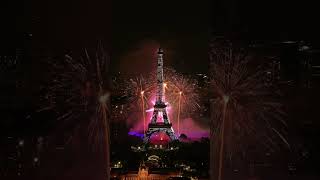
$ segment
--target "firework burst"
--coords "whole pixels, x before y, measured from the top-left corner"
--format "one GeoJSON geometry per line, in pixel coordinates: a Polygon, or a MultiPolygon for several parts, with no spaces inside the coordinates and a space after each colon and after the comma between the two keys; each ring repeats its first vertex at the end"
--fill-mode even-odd
{"type": "Polygon", "coordinates": [[[79,59],[75,59],[68,55],[65,55],[64,61],[58,60],[54,61],[50,61],[51,67],[52,81],[49,87],[48,92],[45,97],[47,103],[44,109],[51,109],[57,112],[58,116],[58,120],[64,124],[68,124],[74,127],[79,127],[82,123],[86,124],[85,127],[88,127],[88,134],[89,140],[93,143],[95,148],[102,151],[106,157],[106,163],[109,168],[109,120],[110,122],[109,101],[110,95],[109,86],[108,71],[109,59],[100,44],[93,59],[88,53],[85,49],[85,56],[79,59]]]}
{"type": "Polygon", "coordinates": [[[268,70],[260,66],[256,69],[256,62],[250,61],[251,58],[242,52],[234,52],[232,48],[220,49],[216,47],[212,47],[211,53],[212,69],[212,90],[214,98],[212,109],[213,113],[212,118],[211,136],[215,145],[211,146],[219,153],[219,162],[218,179],[222,179],[222,171],[224,154],[231,158],[233,154],[241,151],[245,151],[250,142],[261,142],[272,151],[275,147],[279,147],[278,138],[285,144],[290,147],[282,132],[287,126],[283,119],[284,115],[281,104],[275,100],[275,94],[271,93],[273,91],[265,84],[265,77],[268,70]]]}
{"type": "MultiPolygon", "coordinates": [[[[164,86],[165,101],[169,103],[172,107],[178,107],[178,104],[180,92],[182,92],[182,96],[181,101],[182,101],[181,110],[188,112],[193,112],[199,108],[199,95],[197,92],[197,81],[196,81],[181,74],[170,68],[164,68],[164,77],[165,81],[164,86]]],[[[144,99],[148,104],[148,100],[152,100],[155,96],[156,85],[156,78],[155,73],[151,73],[145,77],[141,75],[135,78],[130,79],[125,83],[124,88],[126,93],[130,98],[131,103],[132,101],[134,106],[141,104],[141,100],[140,96],[142,91],[144,92],[144,99]]]]}
{"type": "MultiPolygon", "coordinates": [[[[175,120],[180,119],[179,115],[181,110],[184,112],[181,118],[186,118],[193,113],[199,111],[199,95],[197,91],[197,83],[196,81],[181,74],[170,68],[164,68],[164,77],[165,81],[164,86],[164,97],[165,101],[168,105],[169,109],[176,113],[169,113],[171,119],[175,120]]],[[[141,116],[145,113],[151,111],[155,102],[155,94],[157,86],[155,73],[151,73],[145,77],[141,75],[135,78],[130,79],[124,84],[124,88],[127,96],[128,96],[130,101],[129,108],[132,112],[136,112],[137,110],[142,111],[141,116]]],[[[148,121],[150,117],[148,115],[147,117],[143,117],[144,121],[148,121]]]]}
{"type": "Polygon", "coordinates": [[[152,82],[154,81],[151,81],[150,77],[143,77],[141,74],[140,76],[130,79],[125,83],[124,82],[125,87],[123,87],[125,90],[126,95],[129,97],[129,101],[131,106],[136,109],[137,107],[141,108],[142,101],[147,102],[151,97],[155,86],[152,82]],[[144,97],[142,98],[141,99],[141,94],[144,97]]]}
{"type": "Polygon", "coordinates": [[[180,110],[184,112],[186,114],[184,115],[189,115],[195,112],[200,109],[199,100],[199,95],[197,89],[197,81],[193,79],[187,77],[179,73],[172,69],[166,68],[165,71],[165,80],[166,84],[165,91],[165,97],[167,102],[176,109],[179,109],[179,103],[180,105],[180,110]]]}

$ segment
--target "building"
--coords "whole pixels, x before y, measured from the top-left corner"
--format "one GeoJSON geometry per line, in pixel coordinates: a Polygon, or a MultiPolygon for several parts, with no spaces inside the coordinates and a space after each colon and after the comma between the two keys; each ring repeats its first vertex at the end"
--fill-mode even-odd
{"type": "Polygon", "coordinates": [[[21,60],[20,56],[20,54],[21,56],[19,48],[14,50],[2,52],[0,54],[0,82],[1,80],[0,89],[0,104],[0,108],[2,112],[5,112],[9,109],[13,108],[13,102],[15,94],[14,94],[16,90],[16,86],[18,85],[18,76],[17,78],[19,68],[20,60],[21,60]]]}
{"type": "MultiPolygon", "coordinates": [[[[139,168],[138,172],[136,172],[132,171],[125,174],[119,176],[118,178],[122,180],[164,180],[168,179],[172,177],[179,177],[179,172],[171,171],[160,171],[150,171],[149,168],[142,163],[139,168]]],[[[112,176],[115,178],[116,178],[116,176],[112,176]]]]}
{"type": "Polygon", "coordinates": [[[308,45],[303,47],[301,47],[300,52],[301,52],[300,57],[300,83],[302,87],[308,88],[317,87],[320,81],[320,59],[319,61],[320,55],[320,50],[309,49],[308,45]]]}

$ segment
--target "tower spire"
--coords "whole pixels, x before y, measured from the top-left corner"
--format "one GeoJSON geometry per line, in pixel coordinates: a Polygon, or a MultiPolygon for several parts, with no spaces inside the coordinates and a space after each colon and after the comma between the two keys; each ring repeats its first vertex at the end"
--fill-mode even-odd
{"type": "Polygon", "coordinates": [[[157,85],[156,104],[161,104],[165,103],[163,101],[163,78],[164,80],[163,73],[163,53],[164,55],[162,48],[160,47],[157,54],[158,54],[157,69],[157,85]]]}

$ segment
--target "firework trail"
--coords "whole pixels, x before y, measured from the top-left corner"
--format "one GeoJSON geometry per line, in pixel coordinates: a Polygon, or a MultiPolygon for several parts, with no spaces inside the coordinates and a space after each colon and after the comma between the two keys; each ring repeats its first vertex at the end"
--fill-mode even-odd
{"type": "MultiPolygon", "coordinates": [[[[227,48],[221,48],[212,43],[211,55],[212,69],[212,91],[214,98],[212,105],[212,122],[210,135],[213,140],[212,147],[219,153],[218,176],[218,180],[221,180],[224,154],[231,159],[233,154],[241,151],[245,151],[250,142],[262,142],[270,151],[279,146],[276,140],[280,140],[290,148],[289,144],[280,130],[286,129],[287,124],[283,120],[285,113],[283,112],[281,104],[275,101],[275,96],[265,82],[265,77],[268,70],[262,65],[256,68],[256,61],[252,61],[249,56],[240,51],[235,52],[229,45],[227,48]],[[265,140],[261,141],[262,137],[265,140]],[[277,127],[280,131],[276,130],[277,127]]],[[[211,159],[211,164],[215,164],[215,160],[211,159]]]]}
{"type": "MultiPolygon", "coordinates": [[[[53,80],[49,86],[48,92],[45,97],[47,104],[42,110],[47,109],[51,109],[58,113],[58,120],[63,123],[78,127],[85,122],[88,132],[89,141],[93,143],[96,150],[102,150],[105,157],[107,169],[108,169],[110,160],[109,149],[110,140],[109,136],[110,106],[110,97],[108,69],[109,63],[109,57],[103,50],[101,45],[99,45],[94,57],[92,58],[85,49],[85,56],[79,59],[73,59],[70,55],[65,55],[64,61],[58,60],[54,61],[50,61],[51,65],[51,72],[53,80]]],[[[110,177],[109,171],[107,171],[107,176],[110,177]]]]}

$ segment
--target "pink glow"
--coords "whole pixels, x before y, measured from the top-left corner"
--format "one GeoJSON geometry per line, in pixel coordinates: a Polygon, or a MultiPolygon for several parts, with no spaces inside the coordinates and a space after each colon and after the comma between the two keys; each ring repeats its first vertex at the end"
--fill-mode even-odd
{"type": "MultiPolygon", "coordinates": [[[[188,138],[189,139],[194,140],[198,140],[203,137],[209,137],[209,132],[210,132],[208,127],[204,128],[199,125],[194,119],[190,118],[185,118],[187,119],[181,119],[180,124],[180,133],[182,134],[186,134],[188,138]]],[[[142,132],[143,130],[143,120],[141,117],[141,120],[135,124],[135,126],[129,131],[138,132],[142,132]]],[[[149,123],[151,119],[152,115],[152,113],[150,112],[146,114],[146,122],[149,123]]],[[[173,126],[174,131],[177,132],[177,124],[174,120],[173,122],[171,117],[171,121],[173,126]]],[[[178,134],[175,135],[179,136],[178,134]]]]}
{"type": "MultiPolygon", "coordinates": [[[[186,118],[181,118],[180,121],[180,134],[186,134],[188,138],[189,139],[194,140],[198,140],[202,137],[209,137],[209,129],[208,127],[204,128],[199,125],[196,120],[190,117],[186,118]]],[[[143,132],[143,118],[140,113],[136,113],[129,117],[129,121],[135,123],[130,123],[134,126],[129,130],[132,132],[143,132]],[[133,118],[138,118],[138,122],[137,119],[133,120],[133,118]]],[[[153,113],[154,109],[153,107],[155,103],[156,96],[155,95],[151,95],[149,102],[146,102],[147,108],[145,116],[146,120],[146,126],[147,128],[151,120],[153,113]]],[[[177,112],[174,112],[174,108],[170,106],[169,102],[165,102],[167,106],[167,112],[170,120],[173,126],[174,131],[177,133],[177,112]]],[[[159,114],[158,118],[158,122],[163,122],[162,114],[159,114]]],[[[178,134],[175,135],[179,136],[178,134]]]]}
{"type": "MultiPolygon", "coordinates": [[[[210,132],[208,127],[204,128],[199,125],[194,119],[190,118],[188,118],[180,120],[180,134],[186,134],[189,139],[196,140],[200,139],[202,137],[209,137],[209,132],[210,132]]],[[[177,123],[173,123],[173,128],[176,129],[177,123]]]]}
{"type": "Polygon", "coordinates": [[[154,108],[151,108],[145,111],[148,113],[149,112],[153,112],[154,110],[154,108]]]}
{"type": "Polygon", "coordinates": [[[170,140],[170,139],[165,133],[161,132],[153,134],[150,138],[150,143],[153,144],[163,145],[167,144],[170,140]]]}

